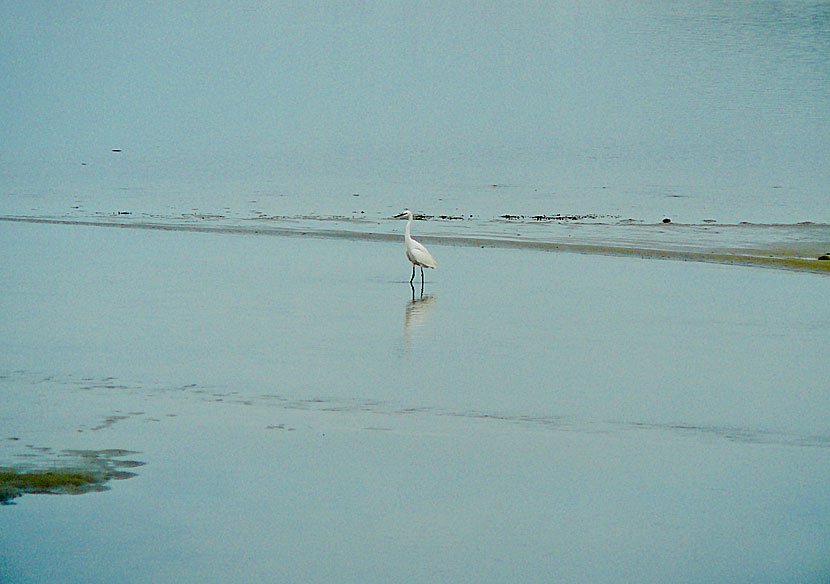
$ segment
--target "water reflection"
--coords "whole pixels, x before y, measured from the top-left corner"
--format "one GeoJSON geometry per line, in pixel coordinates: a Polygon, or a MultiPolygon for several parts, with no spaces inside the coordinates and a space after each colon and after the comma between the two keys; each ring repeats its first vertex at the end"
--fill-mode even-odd
{"type": "Polygon", "coordinates": [[[412,296],[406,305],[404,323],[404,342],[406,350],[410,348],[410,338],[417,330],[425,325],[428,319],[428,315],[432,308],[436,297],[428,294],[425,296],[421,287],[420,294],[416,296],[415,286],[411,285],[412,296]]]}

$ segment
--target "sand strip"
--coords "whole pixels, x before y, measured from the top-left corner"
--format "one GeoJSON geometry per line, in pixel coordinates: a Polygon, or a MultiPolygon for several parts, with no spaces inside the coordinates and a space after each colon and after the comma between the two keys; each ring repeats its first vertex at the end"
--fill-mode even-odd
{"type": "MultiPolygon", "coordinates": [[[[541,241],[500,237],[420,235],[420,240],[437,244],[476,247],[489,247],[613,256],[637,257],[647,259],[661,259],[759,267],[824,274],[830,274],[830,261],[817,259],[816,249],[820,249],[820,242],[806,242],[784,245],[771,242],[750,248],[725,248],[707,247],[705,241],[688,242],[688,246],[675,243],[672,250],[658,242],[638,241],[598,243],[541,241]]],[[[371,241],[398,241],[402,236],[398,233],[370,232],[324,229],[313,226],[277,226],[199,225],[138,221],[0,216],[1,221],[63,225],[87,226],[206,233],[255,235],[294,236],[371,241]]]]}

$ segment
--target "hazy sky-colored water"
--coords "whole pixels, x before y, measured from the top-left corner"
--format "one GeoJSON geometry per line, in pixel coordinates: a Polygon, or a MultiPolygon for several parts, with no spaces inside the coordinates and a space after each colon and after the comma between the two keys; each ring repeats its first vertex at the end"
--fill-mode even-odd
{"type": "MultiPolygon", "coordinates": [[[[9,276],[2,281],[2,354],[8,399],[22,408],[3,410],[6,449],[126,447],[142,451],[142,473],[107,494],[58,500],[32,497],[3,517],[3,561],[8,579],[151,580],[181,568],[184,579],[262,576],[339,581],[468,579],[588,580],[816,580],[827,571],[826,281],[811,274],[498,249],[431,246],[442,267],[427,277],[428,302],[412,303],[401,244],[2,223],[0,230],[9,276]]],[[[339,214],[359,207],[378,217],[407,205],[426,213],[607,213],[647,220],[829,221],[828,4],[819,2],[627,3],[362,5],[255,3],[136,4],[4,2],[0,7],[0,214],[131,213],[175,217],[187,212],[339,214]]]]}
{"type": "Polygon", "coordinates": [[[826,581],[830,481],[826,349],[830,340],[826,301],[830,280],[819,275],[740,267],[495,248],[429,244],[441,267],[428,273],[424,300],[408,286],[409,268],[401,242],[0,222],[5,271],[0,286],[0,464],[37,464],[68,449],[121,448],[143,463],[132,480],[115,482],[111,491],[74,497],[24,496],[16,506],[0,508],[0,580],[4,582],[291,581],[386,582],[708,581],[814,583],[826,581]]]}
{"type": "MultiPolygon", "coordinates": [[[[0,185],[4,212],[62,210],[78,200],[101,212],[127,201],[133,210],[239,208],[262,195],[286,193],[295,197],[291,208],[333,214],[346,204],[337,198],[359,191],[370,208],[402,203],[427,211],[512,212],[619,213],[639,219],[675,213],[688,220],[823,221],[829,220],[830,10],[825,2],[648,3],[568,2],[553,4],[429,3],[410,6],[382,3],[354,6],[276,2],[125,5],[95,2],[69,5],[6,1],[0,9],[0,61],[5,85],[0,97],[0,185]],[[511,186],[509,193],[485,190],[493,184],[511,186]]],[[[286,200],[267,202],[265,212],[279,213],[286,200]]]]}

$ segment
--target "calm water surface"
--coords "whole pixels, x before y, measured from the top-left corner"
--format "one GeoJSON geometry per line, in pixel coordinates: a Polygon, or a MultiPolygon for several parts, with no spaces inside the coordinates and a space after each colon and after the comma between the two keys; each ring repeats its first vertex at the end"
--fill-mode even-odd
{"type": "MultiPolygon", "coordinates": [[[[400,242],[20,224],[2,221],[0,294],[0,464],[58,459],[68,449],[126,448],[147,465],[106,493],[73,497],[28,496],[0,511],[0,582],[333,581],[825,582],[830,567],[827,359],[830,331],[827,277],[746,268],[430,244],[442,268],[429,274],[424,296],[411,292],[400,242]]],[[[417,233],[515,236],[516,224],[493,220],[504,214],[574,214],[592,217],[562,225],[558,237],[585,239],[585,229],[654,225],[667,215],[690,231],[660,236],[688,247],[705,221],[789,225],[766,239],[786,243],[800,221],[830,225],[830,3],[740,2],[564,2],[552,7],[441,3],[345,8],[286,4],[139,6],[91,2],[68,8],[7,1],[0,6],[0,215],[242,226],[277,218],[301,229],[334,219],[345,231],[403,228],[385,220],[406,206],[433,215],[462,216],[467,220],[419,224],[417,233]]]]}
{"type": "Polygon", "coordinates": [[[401,243],[3,223],[0,229],[6,260],[0,328],[0,456],[4,462],[36,464],[73,449],[124,448],[147,465],[106,493],[71,497],[26,496],[0,513],[0,577],[7,582],[206,581],[437,581],[573,580],[598,582],[637,581],[821,582],[827,577],[829,476],[825,353],[830,332],[826,277],[755,269],[503,249],[433,246],[442,268],[429,274],[424,297],[411,291],[401,243]]]}
{"type": "Polygon", "coordinates": [[[130,7],[90,2],[81,7],[53,9],[26,3],[5,3],[0,10],[0,46],[6,90],[0,97],[0,212],[6,214],[87,216],[123,211],[177,218],[194,212],[242,217],[310,214],[385,217],[405,206],[433,214],[470,214],[487,219],[506,213],[593,213],[654,222],[667,215],[679,221],[830,222],[830,123],[830,8],[826,1],[765,2],[561,3],[555,6],[449,5],[427,3],[416,8],[375,5],[360,8],[310,7],[267,2],[246,8],[227,6],[130,7]]]}

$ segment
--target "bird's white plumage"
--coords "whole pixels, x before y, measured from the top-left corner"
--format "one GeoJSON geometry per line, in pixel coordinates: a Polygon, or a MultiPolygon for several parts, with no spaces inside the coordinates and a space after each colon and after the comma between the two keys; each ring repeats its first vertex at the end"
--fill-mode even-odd
{"type": "Polygon", "coordinates": [[[421,267],[433,268],[437,268],[437,263],[426,248],[416,241],[413,240],[407,248],[407,257],[412,263],[421,267]]]}
{"type": "Polygon", "coordinates": [[[399,217],[405,216],[408,220],[405,231],[406,256],[413,265],[413,278],[415,265],[421,268],[423,283],[423,268],[437,268],[438,266],[436,261],[427,249],[420,243],[411,237],[411,226],[413,219],[413,212],[406,208],[399,217]]]}

